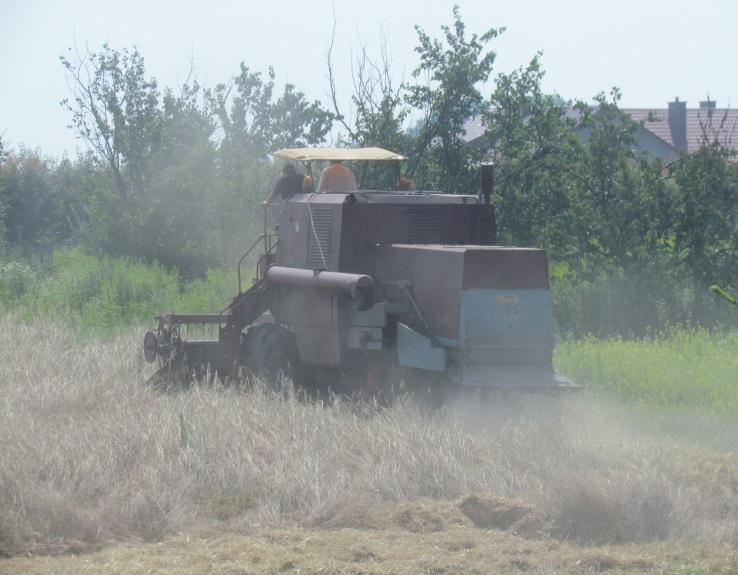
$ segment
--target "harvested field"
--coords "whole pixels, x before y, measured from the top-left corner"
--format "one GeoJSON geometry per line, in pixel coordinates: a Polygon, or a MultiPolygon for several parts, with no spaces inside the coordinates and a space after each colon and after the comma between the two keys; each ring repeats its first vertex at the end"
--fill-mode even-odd
{"type": "Polygon", "coordinates": [[[738,462],[735,453],[714,451],[695,442],[644,432],[650,424],[616,415],[579,397],[564,406],[564,424],[558,429],[488,419],[483,408],[453,409],[429,414],[406,401],[386,410],[341,401],[329,406],[304,402],[259,388],[244,390],[202,386],[185,393],[164,393],[144,387],[138,334],[96,344],[78,344],[68,332],[51,327],[27,326],[7,319],[0,322],[0,550],[0,573],[66,572],[257,573],[288,572],[382,573],[526,571],[539,572],[728,572],[738,566],[738,462]]]}
{"type": "Polygon", "coordinates": [[[135,574],[189,575],[199,573],[228,574],[333,574],[337,575],[380,574],[416,575],[420,574],[557,573],[582,575],[589,573],[630,574],[638,573],[733,574],[737,565],[735,551],[726,545],[686,543],[633,544],[592,548],[545,538],[522,538],[507,531],[476,529],[465,523],[464,517],[452,503],[419,502],[412,504],[398,504],[393,511],[386,510],[387,522],[379,529],[284,527],[261,529],[250,535],[216,532],[201,532],[169,538],[159,543],[112,546],[93,554],[56,557],[17,558],[0,561],[0,573],[37,575],[52,573],[61,575],[126,573],[135,574]],[[455,520],[440,531],[426,532],[409,531],[393,520],[409,509],[437,515],[443,522],[454,516],[455,520]]]}

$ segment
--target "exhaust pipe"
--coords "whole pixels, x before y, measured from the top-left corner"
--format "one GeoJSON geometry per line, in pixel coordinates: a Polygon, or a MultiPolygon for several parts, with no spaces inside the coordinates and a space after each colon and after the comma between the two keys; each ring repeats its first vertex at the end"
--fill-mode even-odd
{"type": "Polygon", "coordinates": [[[268,268],[265,275],[266,281],[271,284],[298,287],[322,291],[330,291],[350,295],[354,303],[359,311],[366,311],[374,305],[374,279],[367,275],[355,274],[327,271],[316,271],[308,269],[295,268],[273,265],[268,268]]]}
{"type": "Polygon", "coordinates": [[[496,220],[494,206],[491,202],[491,196],[494,190],[494,177],[495,165],[493,161],[486,163],[482,163],[480,167],[480,199],[485,207],[485,213],[483,221],[483,234],[480,242],[484,245],[496,245],[497,241],[497,235],[496,220]]]}
{"type": "Polygon", "coordinates": [[[495,166],[494,162],[480,164],[480,182],[481,194],[484,204],[489,205],[491,202],[491,197],[494,187],[494,172],[495,166]]]}

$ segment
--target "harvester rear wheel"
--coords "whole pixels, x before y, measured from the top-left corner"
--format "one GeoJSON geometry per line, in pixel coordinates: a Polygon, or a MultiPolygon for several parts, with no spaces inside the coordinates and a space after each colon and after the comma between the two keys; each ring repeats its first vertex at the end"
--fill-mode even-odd
{"type": "Polygon", "coordinates": [[[263,323],[250,328],[244,339],[244,362],[246,367],[256,376],[264,379],[271,383],[277,382],[284,377],[295,381],[299,368],[299,356],[294,336],[291,332],[278,325],[269,323],[263,323]]]}

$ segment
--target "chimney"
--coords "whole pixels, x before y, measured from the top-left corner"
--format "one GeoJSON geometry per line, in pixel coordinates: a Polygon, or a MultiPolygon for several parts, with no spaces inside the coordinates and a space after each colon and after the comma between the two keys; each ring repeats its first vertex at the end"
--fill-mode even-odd
{"type": "Polygon", "coordinates": [[[700,101],[700,109],[703,110],[715,110],[716,108],[716,101],[711,100],[708,95],[708,99],[704,101],[700,101]]]}
{"type": "Polygon", "coordinates": [[[673,145],[678,150],[683,151],[687,151],[687,135],[686,131],[687,117],[686,102],[680,102],[678,96],[674,102],[668,102],[668,121],[671,133],[673,145]]]}

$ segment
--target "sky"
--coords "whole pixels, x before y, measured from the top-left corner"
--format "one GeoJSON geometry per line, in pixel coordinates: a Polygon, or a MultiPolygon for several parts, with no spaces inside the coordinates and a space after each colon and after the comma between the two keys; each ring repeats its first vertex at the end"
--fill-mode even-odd
{"type": "Polygon", "coordinates": [[[336,30],[334,63],[340,100],[345,107],[351,92],[351,60],[363,42],[370,53],[378,53],[381,37],[385,36],[397,79],[409,77],[417,62],[415,24],[435,37],[443,24],[451,24],[453,3],[458,4],[469,33],[482,33],[490,27],[506,26],[506,31],[490,45],[497,54],[494,73],[509,72],[527,63],[537,51],[543,51],[544,89],[567,99],[588,99],[616,85],[622,92],[621,107],[663,107],[677,96],[693,108],[709,96],[720,107],[738,106],[738,76],[736,72],[738,3],[733,0],[612,0],[533,0],[371,0],[362,2],[347,0],[172,1],[168,0],[0,0],[0,135],[9,147],[39,148],[48,155],[72,157],[85,147],[68,126],[71,116],[59,103],[70,94],[59,58],[71,45],[96,51],[105,41],[116,49],[136,45],[146,61],[148,74],[157,78],[160,86],[176,87],[185,80],[193,63],[197,80],[210,88],[237,75],[240,61],[259,72],[274,66],[278,82],[291,82],[309,97],[329,103],[326,60],[335,14],[336,30]]]}

